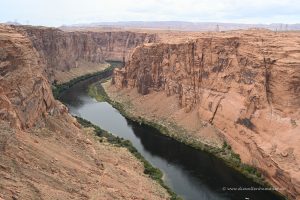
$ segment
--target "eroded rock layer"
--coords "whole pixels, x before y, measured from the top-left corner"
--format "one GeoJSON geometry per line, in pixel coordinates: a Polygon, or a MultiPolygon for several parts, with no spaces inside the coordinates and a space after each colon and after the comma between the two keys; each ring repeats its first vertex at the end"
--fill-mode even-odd
{"type": "MultiPolygon", "coordinates": [[[[221,138],[231,144],[235,152],[239,153],[243,161],[257,167],[272,184],[293,199],[300,198],[300,116],[300,40],[299,33],[283,33],[277,34],[267,31],[247,31],[243,32],[219,33],[214,35],[204,34],[196,39],[175,44],[165,43],[144,44],[136,49],[124,69],[115,69],[113,82],[117,88],[136,88],[141,95],[150,95],[154,93],[165,93],[165,97],[174,96],[180,108],[184,109],[187,114],[196,111],[199,122],[206,122],[211,124],[222,132],[221,138]]],[[[209,141],[209,134],[205,139],[209,141]]]]}

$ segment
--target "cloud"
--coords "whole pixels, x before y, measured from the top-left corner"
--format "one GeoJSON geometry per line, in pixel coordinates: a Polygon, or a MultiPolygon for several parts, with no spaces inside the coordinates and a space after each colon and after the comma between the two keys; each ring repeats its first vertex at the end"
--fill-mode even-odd
{"type": "Polygon", "coordinates": [[[260,23],[271,23],[275,22],[290,23],[300,23],[300,2],[297,0],[143,0],[145,1],[137,0],[64,0],[10,0],[1,3],[0,12],[0,21],[4,22],[16,20],[23,23],[29,22],[36,25],[43,25],[58,26],[64,24],[71,24],[84,22],[117,21],[208,21],[229,22],[260,23]]]}

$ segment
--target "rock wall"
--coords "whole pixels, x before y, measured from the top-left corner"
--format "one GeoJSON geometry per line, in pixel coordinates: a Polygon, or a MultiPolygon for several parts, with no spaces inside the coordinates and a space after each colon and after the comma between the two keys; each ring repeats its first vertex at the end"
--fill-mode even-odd
{"type": "Polygon", "coordinates": [[[137,33],[127,31],[113,32],[65,32],[59,29],[42,27],[22,26],[15,26],[22,33],[28,35],[32,42],[34,47],[38,50],[41,56],[45,58],[47,66],[46,70],[48,75],[53,79],[54,71],[67,71],[75,67],[86,67],[84,66],[80,66],[82,60],[86,66],[86,62],[97,63],[102,63],[106,60],[112,60],[123,61],[124,58],[126,61],[130,54],[136,46],[144,43],[153,42],[157,39],[155,34],[137,33]]]}
{"type": "Polygon", "coordinates": [[[26,37],[22,35],[12,28],[7,26],[0,26],[0,81],[0,119],[8,121],[16,128],[21,129],[32,127],[40,117],[50,111],[53,112],[61,106],[63,110],[63,106],[55,100],[52,95],[51,88],[45,76],[44,70],[46,66],[44,60],[40,57],[38,52],[34,49],[30,40],[26,37]]]}
{"type": "Polygon", "coordinates": [[[280,192],[287,194],[293,199],[300,198],[300,167],[299,163],[300,153],[300,46],[299,33],[294,33],[277,35],[271,32],[263,31],[249,32],[220,33],[212,37],[208,35],[191,41],[175,44],[164,43],[146,44],[137,48],[125,68],[115,70],[113,82],[117,88],[136,88],[139,93],[143,95],[153,92],[160,92],[165,93],[165,97],[175,95],[178,103],[187,112],[197,110],[200,120],[212,124],[221,131],[225,139],[241,157],[242,161],[253,165],[259,169],[275,188],[280,188],[280,192]]]}

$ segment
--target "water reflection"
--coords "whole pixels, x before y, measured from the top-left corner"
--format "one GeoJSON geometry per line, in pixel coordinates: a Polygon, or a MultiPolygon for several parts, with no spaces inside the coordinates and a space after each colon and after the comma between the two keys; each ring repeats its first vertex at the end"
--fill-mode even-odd
{"type": "Polygon", "coordinates": [[[216,199],[230,199],[239,200],[247,198],[252,199],[273,200],[280,199],[268,191],[230,191],[221,189],[224,187],[259,187],[246,178],[225,165],[224,163],[207,153],[196,150],[160,134],[154,129],[139,124],[126,119],[115,109],[109,104],[105,102],[97,102],[88,96],[86,91],[89,84],[98,80],[96,79],[91,79],[77,84],[63,94],[62,99],[68,106],[72,114],[77,115],[86,119],[108,131],[116,135],[124,138],[130,140],[140,153],[151,163],[162,170],[165,176],[165,180],[170,187],[178,194],[182,196],[186,199],[207,200],[216,199]]]}

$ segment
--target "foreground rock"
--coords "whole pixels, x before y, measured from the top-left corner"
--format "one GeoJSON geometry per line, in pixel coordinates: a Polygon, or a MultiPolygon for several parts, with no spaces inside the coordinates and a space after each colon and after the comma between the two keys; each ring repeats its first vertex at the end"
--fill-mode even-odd
{"type": "MultiPolygon", "coordinates": [[[[137,48],[124,69],[115,69],[113,81],[114,86],[106,86],[107,91],[114,100],[130,103],[129,110],[136,115],[152,120],[166,124],[174,123],[186,129],[190,136],[202,142],[215,146],[221,146],[224,141],[230,144],[235,152],[239,153],[242,161],[257,167],[271,184],[292,199],[300,199],[300,94],[300,33],[275,33],[268,31],[254,31],[203,34],[195,39],[183,42],[172,43],[163,41],[159,43],[145,44],[137,48]]],[[[178,134],[186,134],[184,131],[178,134]]]]}
{"type": "Polygon", "coordinates": [[[33,46],[29,38],[12,27],[0,25],[0,152],[0,199],[169,199],[167,192],[155,182],[143,174],[143,165],[132,156],[126,149],[114,147],[104,141],[100,142],[93,134],[93,129],[82,129],[75,119],[68,114],[66,107],[54,99],[44,70],[48,63],[44,58],[33,46]]]}

